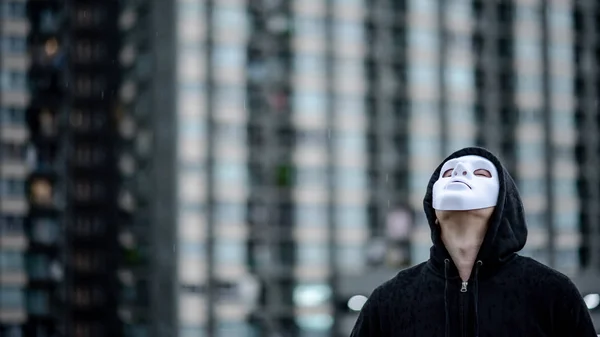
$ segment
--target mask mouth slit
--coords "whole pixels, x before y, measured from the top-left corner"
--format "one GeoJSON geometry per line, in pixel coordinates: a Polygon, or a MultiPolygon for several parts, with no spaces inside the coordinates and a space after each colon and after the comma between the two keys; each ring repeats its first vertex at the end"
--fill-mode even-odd
{"type": "Polygon", "coordinates": [[[465,182],[458,180],[454,180],[449,183],[460,183],[464,184],[470,189],[472,189],[470,185],[465,182]]]}

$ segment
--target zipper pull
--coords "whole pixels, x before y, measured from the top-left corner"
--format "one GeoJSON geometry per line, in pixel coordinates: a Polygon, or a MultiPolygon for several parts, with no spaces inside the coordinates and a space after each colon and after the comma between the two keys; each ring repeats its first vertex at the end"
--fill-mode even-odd
{"type": "Polygon", "coordinates": [[[468,291],[467,290],[468,282],[464,281],[466,282],[462,282],[462,286],[460,290],[460,291],[464,293],[468,291]]]}

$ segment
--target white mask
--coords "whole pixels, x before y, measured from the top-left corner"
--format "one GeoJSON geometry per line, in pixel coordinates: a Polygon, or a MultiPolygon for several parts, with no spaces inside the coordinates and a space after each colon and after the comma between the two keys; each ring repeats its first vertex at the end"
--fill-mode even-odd
{"type": "Polygon", "coordinates": [[[479,156],[471,155],[467,155],[447,161],[443,166],[440,172],[440,176],[433,186],[432,196],[433,200],[433,208],[437,210],[453,210],[457,211],[481,209],[496,206],[499,192],[499,179],[497,170],[494,164],[487,159],[479,156]]]}

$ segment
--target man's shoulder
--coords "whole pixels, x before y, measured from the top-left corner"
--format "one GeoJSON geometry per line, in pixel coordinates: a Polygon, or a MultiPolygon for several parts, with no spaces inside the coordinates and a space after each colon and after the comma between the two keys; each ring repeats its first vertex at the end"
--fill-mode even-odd
{"type": "Polygon", "coordinates": [[[569,277],[561,272],[546,265],[529,257],[519,256],[518,261],[519,268],[521,268],[523,278],[541,286],[546,286],[539,289],[542,289],[550,287],[556,290],[569,290],[577,289],[569,277]]]}

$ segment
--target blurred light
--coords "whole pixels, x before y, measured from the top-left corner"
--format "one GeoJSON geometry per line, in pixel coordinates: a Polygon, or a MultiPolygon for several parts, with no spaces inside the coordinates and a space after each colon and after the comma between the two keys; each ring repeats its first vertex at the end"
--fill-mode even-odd
{"type": "Polygon", "coordinates": [[[302,315],[296,318],[296,322],[302,330],[323,331],[330,329],[333,324],[333,316],[326,314],[313,314],[309,315],[302,315]]]}
{"type": "Polygon", "coordinates": [[[297,286],[294,290],[293,298],[295,303],[300,306],[317,306],[322,304],[328,300],[331,296],[332,292],[331,288],[327,285],[321,284],[314,284],[312,285],[301,285],[297,286]]]}
{"type": "Polygon", "coordinates": [[[349,299],[348,304],[347,304],[349,309],[355,311],[360,311],[366,302],[367,301],[367,297],[362,295],[355,295],[349,299]]]}
{"type": "Polygon", "coordinates": [[[598,308],[600,304],[600,294],[594,293],[593,293],[585,296],[584,295],[584,300],[588,309],[591,310],[598,308]]]}
{"type": "Polygon", "coordinates": [[[48,56],[54,56],[58,50],[58,41],[54,38],[52,38],[45,42],[45,51],[48,56]]]}

